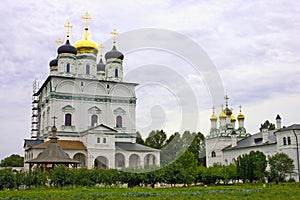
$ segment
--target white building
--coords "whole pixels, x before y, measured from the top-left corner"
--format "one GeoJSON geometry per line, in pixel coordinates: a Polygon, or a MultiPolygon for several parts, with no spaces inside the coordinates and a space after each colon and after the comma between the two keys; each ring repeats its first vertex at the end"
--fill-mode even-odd
{"type": "MultiPolygon", "coordinates": [[[[25,151],[25,161],[35,158],[46,148],[49,143],[49,138],[53,124],[53,116],[57,118],[56,122],[57,132],[59,139],[58,143],[70,157],[79,160],[82,166],[89,168],[95,167],[108,168],[139,167],[143,167],[146,165],[160,165],[160,154],[159,150],[147,147],[136,143],[136,103],[135,88],[138,84],[135,83],[123,82],[123,62],[124,56],[116,47],[116,31],[112,32],[114,39],[112,50],[105,54],[105,64],[102,59],[102,54],[100,51],[100,60],[97,65],[98,46],[94,41],[89,38],[89,32],[88,21],[90,18],[87,13],[84,17],[86,21],[84,36],[72,46],[69,41],[70,31],[71,27],[69,23],[66,25],[67,31],[66,41],[64,45],[59,46],[57,58],[50,62],[50,74],[39,89],[35,88],[33,97],[32,126],[31,139],[25,139],[24,147],[25,151]]],[[[25,168],[28,169],[28,164],[25,164],[25,168]]]]}
{"type": "Polygon", "coordinates": [[[261,151],[268,157],[280,152],[286,153],[291,158],[294,160],[295,170],[296,175],[294,178],[299,182],[299,154],[300,124],[294,124],[290,126],[282,128],[280,115],[277,115],[276,120],[276,130],[268,131],[267,127],[262,126],[262,131],[254,134],[246,133],[246,129],[244,125],[245,116],[242,114],[240,106],[240,112],[237,117],[238,121],[238,128],[235,124],[236,120],[233,115],[232,110],[228,108],[228,99],[226,95],[226,108],[220,112],[219,118],[216,116],[213,108],[213,113],[210,119],[211,121],[211,126],[210,133],[206,138],[206,163],[207,167],[211,166],[215,163],[226,165],[234,163],[238,156],[244,154],[248,154],[252,151],[261,151]]]}

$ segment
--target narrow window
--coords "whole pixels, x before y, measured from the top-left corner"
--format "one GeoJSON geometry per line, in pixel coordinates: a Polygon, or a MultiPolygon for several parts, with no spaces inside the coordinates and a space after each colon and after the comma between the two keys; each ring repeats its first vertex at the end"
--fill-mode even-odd
{"type": "Polygon", "coordinates": [[[97,143],[100,143],[100,138],[97,138],[97,143]]]}
{"type": "Polygon", "coordinates": [[[290,145],[291,145],[291,138],[289,137],[287,137],[287,144],[290,145]]]}
{"type": "Polygon", "coordinates": [[[91,126],[96,126],[98,122],[98,116],[96,115],[92,115],[91,120],[91,126]]]}
{"type": "Polygon", "coordinates": [[[115,69],[115,77],[118,77],[118,69],[115,69]]]}
{"type": "Polygon", "coordinates": [[[286,137],[283,137],[283,145],[286,145],[286,137]]]}
{"type": "Polygon", "coordinates": [[[110,87],[109,83],[108,85],[107,83],[107,89],[111,88],[110,87]]]}
{"type": "Polygon", "coordinates": [[[103,143],[106,143],[106,138],[103,138],[103,143]]]}
{"type": "Polygon", "coordinates": [[[117,128],[121,128],[122,126],[122,117],[121,116],[117,116],[116,119],[116,126],[117,128]]]}
{"type": "Polygon", "coordinates": [[[216,157],[216,153],[214,151],[211,153],[211,157],[216,157]]]}
{"type": "Polygon", "coordinates": [[[88,63],[86,66],[86,74],[89,75],[90,73],[90,65],[88,63]]]}
{"type": "Polygon", "coordinates": [[[67,63],[66,68],[66,73],[70,73],[70,65],[71,64],[67,63]]]}
{"type": "Polygon", "coordinates": [[[65,115],[65,126],[71,126],[72,122],[71,124],[72,117],[73,116],[69,113],[65,115]]]}

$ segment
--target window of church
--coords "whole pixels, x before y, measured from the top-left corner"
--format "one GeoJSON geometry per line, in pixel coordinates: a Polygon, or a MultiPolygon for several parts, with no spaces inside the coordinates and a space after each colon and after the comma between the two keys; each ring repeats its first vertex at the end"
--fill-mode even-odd
{"type": "Polygon", "coordinates": [[[290,145],[291,145],[291,138],[289,137],[287,137],[287,144],[290,145]]]}
{"type": "Polygon", "coordinates": [[[89,75],[90,73],[90,65],[88,63],[86,66],[86,74],[89,75]]]}
{"type": "Polygon", "coordinates": [[[107,89],[111,88],[110,87],[109,83],[108,85],[107,83],[107,89]]]}
{"type": "Polygon", "coordinates": [[[118,77],[118,69],[115,69],[115,77],[118,77]]]}
{"type": "Polygon", "coordinates": [[[91,116],[91,126],[96,126],[98,123],[98,116],[94,114],[94,115],[91,116]]]}
{"type": "Polygon", "coordinates": [[[117,116],[116,119],[116,126],[117,128],[121,128],[122,126],[122,117],[121,116],[117,116]]]}
{"type": "Polygon", "coordinates": [[[72,125],[71,120],[72,122],[72,115],[70,113],[66,113],[68,114],[65,114],[65,126],[71,126],[72,125]]]}
{"type": "Polygon", "coordinates": [[[70,73],[70,63],[67,63],[66,68],[66,73],[70,73]]]}
{"type": "Polygon", "coordinates": [[[216,153],[214,151],[211,153],[211,157],[216,157],[216,153]]]}
{"type": "Polygon", "coordinates": [[[100,138],[97,138],[97,143],[100,143],[100,138]]]}
{"type": "Polygon", "coordinates": [[[106,141],[106,138],[103,138],[103,142],[105,145],[106,141]]]}
{"type": "Polygon", "coordinates": [[[283,137],[283,145],[286,145],[286,137],[283,137]]]}

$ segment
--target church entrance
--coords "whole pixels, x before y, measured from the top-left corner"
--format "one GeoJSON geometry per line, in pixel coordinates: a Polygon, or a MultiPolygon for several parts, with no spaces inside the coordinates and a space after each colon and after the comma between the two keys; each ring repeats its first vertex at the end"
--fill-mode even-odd
{"type": "Polygon", "coordinates": [[[94,166],[98,168],[104,169],[108,169],[108,160],[107,158],[103,156],[100,156],[96,158],[94,162],[94,166]]]}

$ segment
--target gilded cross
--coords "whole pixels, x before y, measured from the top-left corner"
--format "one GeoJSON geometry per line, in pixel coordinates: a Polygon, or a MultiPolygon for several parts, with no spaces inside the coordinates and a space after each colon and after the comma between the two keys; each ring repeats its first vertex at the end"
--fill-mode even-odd
{"type": "Polygon", "coordinates": [[[88,21],[92,19],[87,11],[83,17],[82,15],[82,19],[84,19],[86,23],[86,28],[88,28],[88,21]]]}
{"type": "Polygon", "coordinates": [[[116,35],[118,34],[115,28],[111,33],[113,36],[113,40],[114,46],[116,43],[116,35]]]}
{"type": "Polygon", "coordinates": [[[241,111],[242,106],[240,104],[239,109],[240,107],[240,113],[241,111]]]}
{"type": "Polygon", "coordinates": [[[55,125],[55,121],[57,118],[58,117],[54,116],[52,118],[54,122],[54,127],[55,125]]]}
{"type": "Polygon", "coordinates": [[[73,26],[69,23],[71,22],[66,22],[68,23],[64,26],[66,29],[67,36],[71,35],[70,34],[71,29],[73,26]]]}
{"type": "Polygon", "coordinates": [[[100,56],[101,57],[102,57],[102,53],[104,52],[102,52],[104,48],[103,44],[101,44],[97,47],[99,48],[100,56]]]}
{"type": "Polygon", "coordinates": [[[61,45],[63,41],[59,38],[54,42],[56,42],[59,47],[61,45]]]}
{"type": "Polygon", "coordinates": [[[212,109],[214,115],[215,112],[215,107],[213,105],[212,109]]]}

